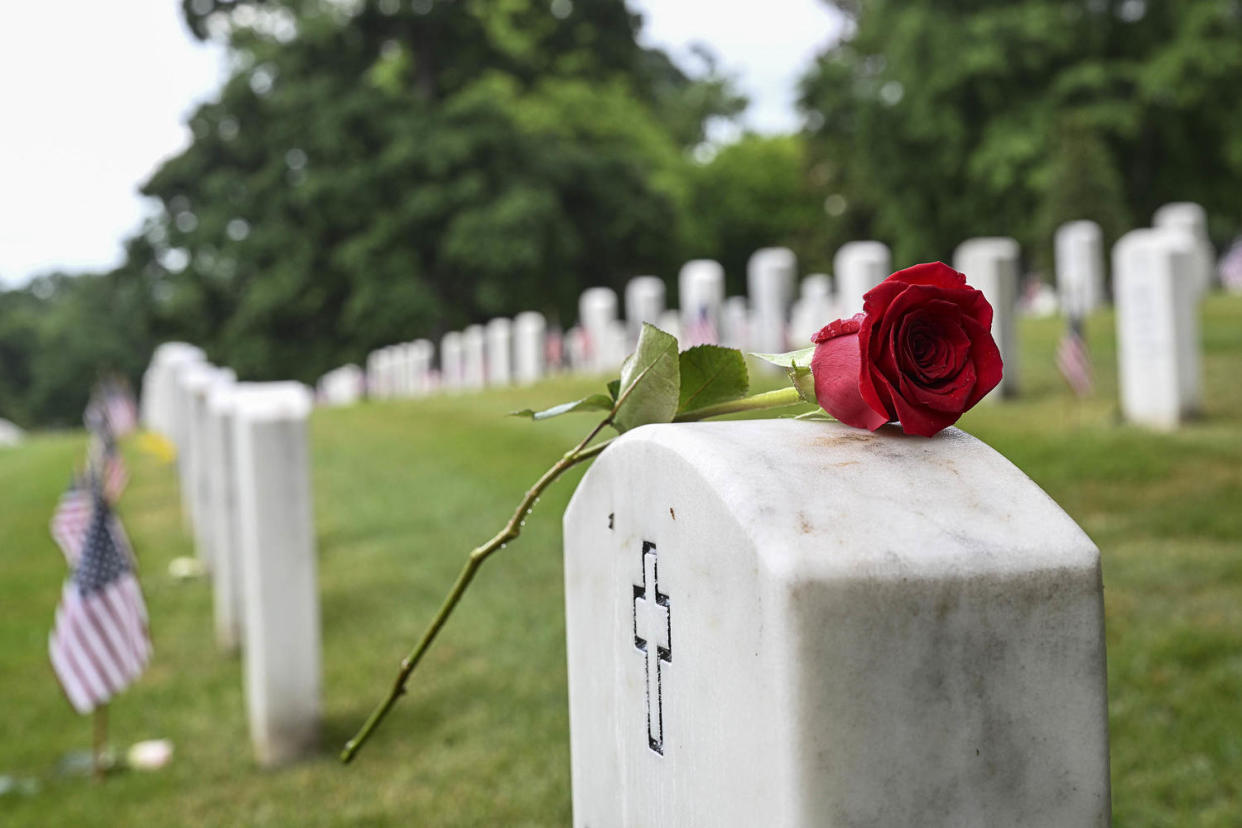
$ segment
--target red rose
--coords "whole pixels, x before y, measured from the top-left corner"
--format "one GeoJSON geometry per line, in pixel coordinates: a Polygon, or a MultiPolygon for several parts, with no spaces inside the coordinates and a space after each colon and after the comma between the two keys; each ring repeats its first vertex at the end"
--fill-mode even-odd
{"type": "Polygon", "coordinates": [[[828,325],[811,339],[817,345],[811,363],[817,401],[827,412],[848,425],[873,430],[886,422],[899,420],[905,433],[931,436],[954,422],[1000,382],[1003,364],[991,334],[992,308],[981,292],[967,285],[965,276],[940,262],[916,265],[893,274],[864,296],[864,313],[828,325]]]}

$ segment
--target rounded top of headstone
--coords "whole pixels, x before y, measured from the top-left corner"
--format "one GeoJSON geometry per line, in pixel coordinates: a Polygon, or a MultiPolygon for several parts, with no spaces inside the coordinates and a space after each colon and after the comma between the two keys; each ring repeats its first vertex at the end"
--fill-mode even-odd
{"type": "Polygon", "coordinates": [[[593,287],[585,289],[580,297],[580,307],[607,305],[615,307],[617,300],[617,295],[611,288],[605,287],[593,287]]]}
{"type": "Polygon", "coordinates": [[[194,393],[202,391],[214,383],[217,377],[218,368],[210,363],[194,361],[183,364],[176,375],[179,386],[189,392],[194,393]]]}
{"type": "Polygon", "coordinates": [[[1206,214],[1202,206],[1193,202],[1174,202],[1160,206],[1153,215],[1153,226],[1173,226],[1190,227],[1199,232],[1206,232],[1206,214]]]}
{"type": "Polygon", "coordinates": [[[1112,250],[1112,261],[1114,272],[1119,275],[1132,273],[1143,268],[1153,257],[1172,250],[1181,255],[1190,255],[1192,242],[1188,236],[1179,229],[1168,227],[1160,228],[1139,228],[1131,230],[1118,239],[1112,250]]]}
{"type": "Polygon", "coordinates": [[[994,236],[996,237],[977,237],[968,239],[960,243],[956,249],[954,255],[955,261],[961,257],[976,255],[985,255],[1009,258],[1018,258],[1020,254],[1020,247],[1017,241],[1011,237],[994,236]]]}
{"type": "Polygon", "coordinates": [[[482,340],[485,335],[485,330],[482,325],[472,324],[464,329],[462,333],[463,340],[482,340]]]}
{"type": "Polygon", "coordinates": [[[873,240],[858,240],[845,243],[836,251],[833,261],[834,270],[839,278],[841,272],[860,263],[879,264],[886,270],[891,269],[891,253],[887,245],[881,242],[873,240]]]}
{"type": "Polygon", "coordinates": [[[987,573],[1019,575],[1037,566],[1097,567],[1099,550],[1071,518],[1019,469],[984,443],[953,427],[932,438],[905,436],[893,425],[872,433],[839,424],[783,419],[645,426],[623,434],[588,470],[565,515],[567,525],[582,502],[598,505],[598,497],[608,495],[623,509],[630,491],[654,486],[679,502],[654,504],[661,511],[675,509],[672,520],[693,519],[694,511],[728,515],[758,551],[759,560],[773,572],[806,577],[863,579],[876,576],[931,577],[951,571],[958,577],[987,573]]]}
{"type": "MultiPolygon", "coordinates": [[[[434,353],[434,345],[429,339],[417,339],[412,344],[413,351],[416,356],[429,359],[434,353]]],[[[347,368],[351,366],[344,366],[347,368]]]]}
{"type": "Polygon", "coordinates": [[[501,334],[508,334],[511,330],[512,326],[512,322],[509,318],[499,317],[491,319],[487,324],[486,328],[488,332],[494,335],[501,334]]]}
{"type": "Polygon", "coordinates": [[[641,292],[657,292],[663,293],[665,289],[665,283],[660,277],[652,275],[639,275],[631,278],[626,285],[626,292],[636,291],[641,292]]]}
{"type": "Polygon", "coordinates": [[[754,251],[748,261],[748,273],[767,271],[772,270],[791,271],[796,269],[797,260],[793,251],[785,247],[767,247],[754,251]]]}
{"type": "Polygon", "coordinates": [[[712,259],[697,259],[686,262],[681,268],[678,275],[679,285],[684,285],[689,280],[723,280],[725,276],[723,265],[712,259]]]}
{"type": "Polygon", "coordinates": [[[514,327],[520,330],[527,331],[546,328],[546,319],[542,313],[535,311],[525,311],[518,314],[514,317],[514,327]]]}
{"type": "Polygon", "coordinates": [[[832,281],[829,275],[820,273],[805,275],[800,284],[800,294],[802,299],[826,299],[832,297],[832,281]]]}
{"type": "Polygon", "coordinates": [[[1086,219],[1066,222],[1060,225],[1055,232],[1056,241],[1064,241],[1072,239],[1100,239],[1102,234],[1100,225],[1094,221],[1086,219]]]}
{"type": "Polygon", "coordinates": [[[190,344],[182,342],[165,342],[156,347],[151,360],[154,363],[166,363],[205,360],[205,355],[202,349],[190,344]]]}
{"type": "Polygon", "coordinates": [[[444,334],[441,338],[441,350],[460,347],[461,341],[461,333],[453,331],[451,331],[444,334]]]}
{"type": "Polygon", "coordinates": [[[291,381],[246,383],[237,385],[232,404],[238,419],[253,422],[303,419],[308,416],[313,406],[312,391],[302,383],[291,381]]]}

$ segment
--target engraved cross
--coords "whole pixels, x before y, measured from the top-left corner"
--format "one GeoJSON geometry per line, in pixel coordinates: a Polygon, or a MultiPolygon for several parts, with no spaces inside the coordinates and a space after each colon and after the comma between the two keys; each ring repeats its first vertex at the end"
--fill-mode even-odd
{"type": "Polygon", "coordinates": [[[663,755],[662,662],[671,663],[671,621],[669,596],[658,591],[657,558],[655,543],[644,541],[642,551],[643,585],[633,585],[634,605],[634,641],[636,648],[645,654],[647,729],[649,747],[658,754],[663,755]]]}

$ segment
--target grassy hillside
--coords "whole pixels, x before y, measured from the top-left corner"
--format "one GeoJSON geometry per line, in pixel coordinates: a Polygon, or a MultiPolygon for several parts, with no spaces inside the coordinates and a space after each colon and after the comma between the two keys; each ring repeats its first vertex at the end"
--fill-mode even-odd
{"type": "MultiPolygon", "coordinates": [[[[0,795],[0,823],[7,825],[258,824],[562,825],[570,818],[559,519],[580,471],[553,487],[528,525],[523,539],[490,562],[385,727],[350,768],[338,766],[333,756],[387,686],[400,658],[433,611],[468,548],[499,526],[524,488],[588,425],[584,418],[531,424],[500,416],[514,407],[565,400],[592,384],[566,379],[527,390],[316,411],[312,424],[324,647],[324,751],[319,758],[282,771],[256,771],[247,742],[239,662],[214,651],[208,583],[175,581],[166,572],[170,558],[191,553],[171,468],[127,445],[133,480],[121,508],[141,561],[157,657],[143,679],[112,706],[113,743],[165,736],[176,743],[175,761],[162,772],[118,774],[101,785],[52,773],[61,754],[88,745],[91,725],[61,698],[46,660],[46,639],[65,567],[47,534],[47,520],[84,443],[81,433],[40,435],[18,450],[0,450],[0,774],[40,778],[39,793],[0,795]]],[[[1095,317],[1088,332],[1099,376],[1097,397],[1080,404],[1069,395],[1052,364],[1060,323],[1030,320],[1023,324],[1022,400],[973,411],[962,424],[1022,467],[1083,526],[1103,550],[1108,632],[1114,811],[1117,825],[1232,825],[1242,800],[1242,299],[1216,297],[1204,309],[1206,416],[1173,435],[1118,425],[1112,317],[1095,317]]]]}

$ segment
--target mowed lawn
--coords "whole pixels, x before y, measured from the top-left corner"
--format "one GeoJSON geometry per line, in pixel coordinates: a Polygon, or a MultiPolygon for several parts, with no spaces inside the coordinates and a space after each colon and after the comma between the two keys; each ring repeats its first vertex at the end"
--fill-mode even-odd
{"type": "MultiPolygon", "coordinates": [[[[594,386],[590,381],[560,380],[529,389],[316,411],[312,429],[324,651],[324,747],[319,757],[281,771],[256,770],[247,741],[240,662],[214,649],[208,582],[177,582],[167,574],[170,559],[193,553],[182,523],[173,470],[130,441],[125,447],[133,478],[121,509],[140,558],[156,653],[148,673],[110,708],[113,745],[162,736],[176,742],[175,760],[160,773],[117,773],[101,785],[53,773],[60,755],[89,745],[90,721],[73,713],[55,685],[46,657],[46,639],[65,568],[47,533],[47,521],[85,442],[82,433],[43,435],[0,455],[0,773],[40,779],[39,793],[0,795],[0,825],[564,825],[570,816],[560,518],[580,471],[553,486],[519,540],[489,562],[384,728],[349,768],[335,762],[335,753],[387,688],[399,661],[436,607],[469,548],[499,527],[526,486],[590,424],[583,417],[533,424],[501,416],[512,408],[557,403],[594,386]]],[[[1023,321],[1022,399],[974,411],[961,423],[1022,467],[1082,525],[1103,550],[1107,617],[1114,815],[1116,824],[1130,826],[1236,825],[1242,809],[1242,297],[1213,297],[1204,308],[1205,415],[1173,435],[1118,424],[1112,315],[1093,317],[1088,332],[1098,374],[1096,397],[1080,404],[1068,393],[1052,362],[1062,324],[1054,320],[1023,321]]]]}

